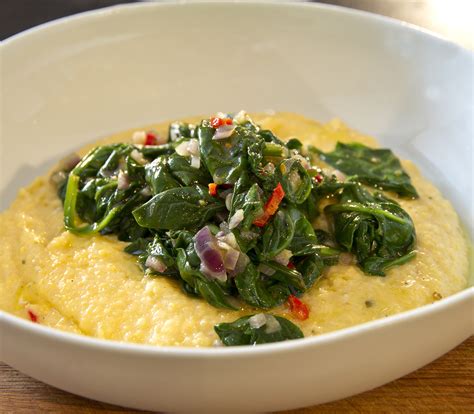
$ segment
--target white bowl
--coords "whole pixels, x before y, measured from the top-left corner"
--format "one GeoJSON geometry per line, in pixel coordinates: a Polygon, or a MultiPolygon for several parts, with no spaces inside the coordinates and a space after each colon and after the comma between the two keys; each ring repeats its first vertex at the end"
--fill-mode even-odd
{"type": "MultiPolygon", "coordinates": [[[[113,131],[185,115],[224,111],[272,109],[294,111],[324,121],[336,115],[357,129],[373,135],[405,157],[413,159],[453,202],[473,237],[472,194],[472,86],[473,54],[440,38],[400,22],[342,8],[303,4],[146,4],[118,7],[59,20],[8,39],[1,47],[3,88],[1,190],[3,207],[9,204],[18,188],[45,171],[51,163],[85,143],[113,131]]],[[[97,400],[142,409],[172,411],[236,412],[289,409],[338,399],[376,387],[419,368],[456,346],[473,333],[472,311],[474,296],[472,287],[437,303],[376,321],[316,337],[268,345],[219,349],[190,349],[143,346],[99,340],[60,332],[1,312],[2,360],[31,376],[62,389],[97,400]]]]}

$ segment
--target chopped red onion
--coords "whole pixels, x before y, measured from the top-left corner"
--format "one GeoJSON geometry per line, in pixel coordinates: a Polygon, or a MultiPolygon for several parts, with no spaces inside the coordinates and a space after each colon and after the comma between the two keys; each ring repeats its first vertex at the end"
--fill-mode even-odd
{"type": "Polygon", "coordinates": [[[232,200],[233,194],[232,192],[228,194],[227,195],[225,199],[225,205],[227,209],[228,210],[230,211],[232,207],[232,200]]]}
{"type": "Polygon", "coordinates": [[[134,149],[130,154],[131,157],[138,163],[142,165],[144,165],[148,163],[148,162],[144,157],[142,153],[136,149],[134,149]]]}
{"type": "Polygon", "coordinates": [[[201,261],[201,272],[211,279],[217,279],[223,281],[227,280],[227,276],[222,255],[216,244],[216,240],[207,226],[205,226],[195,234],[194,243],[196,252],[201,261]]]}
{"type": "Polygon", "coordinates": [[[143,196],[148,196],[152,195],[152,194],[151,190],[149,186],[145,186],[140,192],[143,196]]]}
{"type": "Polygon", "coordinates": [[[214,136],[213,135],[213,140],[217,140],[229,138],[232,134],[235,128],[235,125],[222,125],[216,129],[214,136]]]}
{"type": "Polygon", "coordinates": [[[159,273],[164,273],[162,272],[166,271],[167,267],[158,257],[149,255],[146,260],[145,265],[146,267],[151,269],[159,273]]]}
{"type": "Polygon", "coordinates": [[[272,276],[276,271],[268,266],[262,263],[261,262],[258,266],[258,270],[262,273],[268,276],[272,276]]]}
{"type": "Polygon", "coordinates": [[[224,265],[227,270],[234,270],[238,261],[240,254],[241,253],[237,250],[232,248],[229,248],[226,252],[224,260],[224,265]]]}
{"type": "Polygon", "coordinates": [[[269,162],[263,167],[263,171],[269,175],[271,175],[275,173],[275,165],[273,163],[269,162]]]}
{"type": "Polygon", "coordinates": [[[193,156],[195,155],[191,156],[191,167],[198,169],[200,168],[200,157],[198,156],[193,156]]]}
{"type": "Polygon", "coordinates": [[[281,330],[281,326],[277,319],[272,315],[268,314],[265,315],[266,319],[266,324],[265,333],[270,334],[278,331],[281,330]]]}
{"type": "Polygon", "coordinates": [[[265,325],[267,321],[265,314],[261,313],[257,314],[256,314],[249,318],[248,322],[249,322],[250,327],[257,329],[265,325]]]}
{"type": "Polygon", "coordinates": [[[200,150],[199,148],[199,144],[198,140],[193,138],[188,141],[188,150],[190,154],[195,156],[199,155],[200,150]]]}
{"type": "Polygon", "coordinates": [[[129,188],[130,186],[130,182],[129,178],[127,174],[121,170],[120,170],[118,174],[117,183],[117,189],[121,190],[125,190],[129,188]]]}
{"type": "Polygon", "coordinates": [[[344,252],[339,255],[339,264],[344,265],[349,265],[353,264],[354,260],[354,258],[353,254],[344,252]]]}
{"type": "Polygon", "coordinates": [[[284,249],[278,254],[274,257],[274,261],[284,266],[287,266],[292,256],[292,252],[290,250],[284,249]]]}
{"type": "Polygon", "coordinates": [[[200,167],[200,153],[199,144],[198,140],[193,138],[187,141],[184,141],[177,146],[175,150],[178,155],[187,157],[190,156],[191,158],[191,167],[199,169],[200,167]]]}
{"type": "Polygon", "coordinates": [[[235,249],[239,249],[239,245],[238,244],[235,236],[232,232],[228,232],[223,238],[223,242],[224,241],[229,245],[235,249]]]}
{"type": "Polygon", "coordinates": [[[296,154],[292,155],[292,158],[298,160],[305,169],[307,170],[311,168],[311,166],[307,159],[299,154],[296,154]]]}
{"type": "Polygon", "coordinates": [[[235,228],[243,221],[244,217],[244,213],[243,209],[238,209],[230,219],[229,222],[229,229],[233,229],[235,228]]]}
{"type": "Polygon", "coordinates": [[[178,145],[176,146],[175,150],[178,155],[183,156],[189,156],[190,154],[188,147],[188,143],[187,141],[183,141],[178,145]]]}
{"type": "Polygon", "coordinates": [[[234,123],[238,124],[242,124],[246,122],[251,120],[247,113],[243,110],[240,111],[234,115],[233,120],[234,123]]]}
{"type": "Polygon", "coordinates": [[[240,254],[235,267],[232,271],[228,272],[230,277],[234,277],[239,274],[243,272],[250,261],[250,260],[246,254],[242,253],[240,253],[240,254]]]}

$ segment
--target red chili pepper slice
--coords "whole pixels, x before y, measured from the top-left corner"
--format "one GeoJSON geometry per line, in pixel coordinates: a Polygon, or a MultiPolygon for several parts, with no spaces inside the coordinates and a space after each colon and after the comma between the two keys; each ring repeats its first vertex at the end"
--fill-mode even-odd
{"type": "Polygon", "coordinates": [[[282,183],[278,183],[272,194],[268,200],[264,207],[264,211],[263,215],[254,220],[253,224],[259,227],[263,227],[268,222],[269,218],[277,212],[279,206],[285,195],[285,193],[281,184],[282,183]]]}
{"type": "Polygon", "coordinates": [[[218,185],[215,183],[209,183],[208,186],[209,190],[209,194],[212,196],[217,196],[217,189],[218,185]]]}
{"type": "Polygon", "coordinates": [[[223,125],[232,125],[233,121],[231,118],[225,118],[225,119],[217,117],[214,117],[210,118],[210,123],[213,128],[217,128],[223,125]]]}
{"type": "Polygon", "coordinates": [[[290,310],[295,317],[301,320],[306,320],[309,316],[309,310],[307,305],[295,296],[294,295],[290,295],[287,302],[290,308],[290,310]]]}
{"type": "Polygon", "coordinates": [[[295,265],[291,262],[289,262],[287,266],[289,269],[295,269],[295,265]]]}
{"type": "Polygon", "coordinates": [[[223,123],[223,119],[218,117],[213,117],[211,118],[210,119],[210,123],[213,128],[217,128],[220,127],[223,123]]]}
{"type": "Polygon", "coordinates": [[[32,310],[28,310],[28,315],[31,321],[35,323],[38,323],[38,317],[32,310]]]}
{"type": "Polygon", "coordinates": [[[319,174],[315,176],[314,179],[319,183],[321,183],[323,180],[323,176],[319,174]]]}
{"type": "Polygon", "coordinates": [[[258,227],[264,227],[268,221],[270,217],[270,215],[266,212],[264,212],[263,215],[257,218],[252,223],[258,227]]]}
{"type": "Polygon", "coordinates": [[[156,135],[150,132],[149,131],[146,135],[145,145],[155,145],[156,141],[156,135]]]}

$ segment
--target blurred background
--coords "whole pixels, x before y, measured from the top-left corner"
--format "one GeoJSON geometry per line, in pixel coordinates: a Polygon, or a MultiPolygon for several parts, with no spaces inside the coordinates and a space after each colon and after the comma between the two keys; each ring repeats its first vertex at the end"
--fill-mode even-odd
{"type": "MultiPolygon", "coordinates": [[[[474,49],[474,0],[316,0],[313,2],[339,5],[372,12],[396,18],[422,27],[437,33],[469,49],[474,49]]],[[[135,3],[139,1],[107,0],[0,0],[0,39],[4,39],[26,29],[51,20],[89,10],[125,3],[135,3]]]]}

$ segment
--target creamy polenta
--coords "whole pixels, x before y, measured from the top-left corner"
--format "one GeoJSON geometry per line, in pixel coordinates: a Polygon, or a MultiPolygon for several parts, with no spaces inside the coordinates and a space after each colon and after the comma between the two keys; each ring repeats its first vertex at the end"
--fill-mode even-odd
{"type": "MultiPolygon", "coordinates": [[[[203,300],[186,296],[177,282],[169,278],[144,275],[135,258],[122,251],[127,244],[112,236],[80,236],[64,230],[63,207],[48,174],[35,180],[32,184],[21,190],[12,206],[0,216],[0,309],[47,326],[94,337],[137,343],[199,347],[212,345],[216,339],[214,325],[254,313],[255,309],[245,306],[237,311],[217,309],[203,300]]],[[[410,161],[403,164],[420,196],[417,200],[396,199],[414,222],[417,236],[416,257],[408,263],[389,269],[385,277],[369,276],[354,264],[341,262],[328,268],[303,297],[310,310],[309,318],[302,321],[295,318],[284,304],[271,310],[273,314],[286,317],[300,327],[305,336],[316,335],[369,321],[428,304],[466,288],[468,273],[468,242],[464,236],[457,216],[451,205],[432,184],[426,181],[410,161]]],[[[306,144],[312,144],[324,151],[331,151],[336,142],[359,142],[371,146],[378,146],[373,139],[354,132],[338,121],[322,124],[294,114],[280,113],[275,115],[257,114],[252,118],[264,128],[271,130],[282,139],[297,137],[306,144]]],[[[128,131],[99,142],[130,142],[132,131],[128,131]]],[[[166,134],[168,123],[151,126],[160,133],[166,134]]]]}

